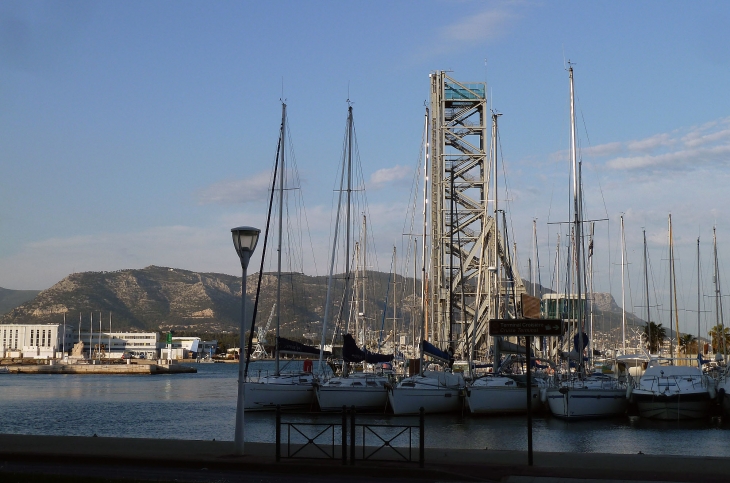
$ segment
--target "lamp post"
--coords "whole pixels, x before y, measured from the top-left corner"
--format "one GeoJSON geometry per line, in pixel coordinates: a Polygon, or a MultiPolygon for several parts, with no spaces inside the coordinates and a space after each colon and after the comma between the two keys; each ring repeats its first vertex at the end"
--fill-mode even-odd
{"type": "Polygon", "coordinates": [[[256,246],[260,234],[260,230],[256,228],[245,226],[231,229],[234,246],[241,262],[242,270],[242,295],[240,329],[238,384],[235,435],[235,451],[237,455],[244,455],[244,359],[243,354],[245,327],[246,303],[246,287],[247,269],[250,258],[256,246]]]}

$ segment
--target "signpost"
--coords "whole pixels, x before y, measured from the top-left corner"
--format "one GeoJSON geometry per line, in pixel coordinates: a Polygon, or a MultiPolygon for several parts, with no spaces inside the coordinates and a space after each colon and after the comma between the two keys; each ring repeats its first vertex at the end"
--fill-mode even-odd
{"type": "Polygon", "coordinates": [[[489,331],[491,336],[512,336],[525,337],[525,346],[527,363],[526,376],[527,412],[528,448],[528,466],[533,466],[532,421],[531,359],[530,354],[531,340],[533,336],[561,336],[564,334],[566,325],[564,321],[560,319],[524,319],[490,319],[489,324],[489,331]]]}

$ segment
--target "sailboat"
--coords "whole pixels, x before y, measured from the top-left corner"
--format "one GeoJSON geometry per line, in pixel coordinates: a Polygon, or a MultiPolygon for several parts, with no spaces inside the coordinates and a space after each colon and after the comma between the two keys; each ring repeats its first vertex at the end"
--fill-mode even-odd
{"type": "MultiPolygon", "coordinates": [[[[399,415],[418,414],[421,408],[427,413],[456,412],[463,406],[461,395],[465,385],[463,376],[458,373],[450,373],[435,364],[432,370],[426,370],[425,365],[426,357],[430,357],[435,362],[448,366],[454,362],[452,354],[441,350],[426,340],[427,336],[426,324],[427,314],[426,289],[427,285],[426,272],[426,244],[428,204],[428,183],[425,181],[423,197],[422,269],[420,325],[421,340],[419,347],[419,356],[417,372],[410,375],[394,385],[388,385],[388,400],[394,414],[399,415]]],[[[429,154],[428,132],[430,117],[427,107],[424,121],[423,166],[423,177],[427,179],[429,154]]]]}
{"type": "MultiPolygon", "coordinates": [[[[280,337],[281,300],[283,219],[285,211],[285,176],[287,168],[285,161],[287,130],[286,104],[282,102],[282,116],[277,154],[275,164],[269,212],[273,203],[273,195],[278,192],[278,215],[277,277],[275,311],[276,331],[275,366],[274,373],[256,378],[249,378],[244,383],[244,406],[246,411],[273,410],[279,407],[283,409],[302,409],[310,407],[314,401],[314,374],[310,371],[282,371],[280,365],[280,354],[289,354],[313,357],[319,354],[319,350],[303,344],[280,337]]],[[[263,271],[263,256],[262,258],[262,268],[259,272],[260,276],[263,271]]],[[[267,223],[267,235],[271,215],[267,223]]]]}
{"type": "MultiPolygon", "coordinates": [[[[650,360],[646,369],[632,392],[632,398],[638,409],[640,417],[664,420],[691,419],[705,418],[708,414],[710,401],[714,397],[715,391],[714,382],[704,375],[700,367],[693,366],[675,365],[673,358],[663,358],[655,357],[650,360]]],[[[676,313],[676,297],[672,300],[671,295],[675,285],[672,228],[670,214],[669,219],[670,300],[670,308],[674,308],[676,313]]]]}
{"type": "Polygon", "coordinates": [[[571,123],[571,155],[573,179],[573,187],[575,283],[577,293],[568,297],[568,304],[575,303],[569,314],[575,314],[576,331],[573,337],[577,371],[565,374],[563,379],[556,382],[546,390],[546,399],[551,412],[556,417],[568,420],[587,419],[612,416],[622,414],[627,410],[626,387],[615,378],[604,374],[586,374],[584,352],[590,341],[584,331],[585,325],[585,298],[582,253],[582,188],[580,167],[577,158],[577,149],[573,73],[572,64],[569,68],[571,123]]]}
{"type": "MultiPolygon", "coordinates": [[[[474,379],[466,386],[465,397],[467,405],[471,413],[478,414],[520,413],[527,411],[526,391],[531,390],[531,405],[533,410],[537,411],[541,405],[539,395],[541,379],[536,378],[528,390],[523,376],[507,373],[512,372],[512,357],[507,357],[502,365],[496,364],[493,372],[474,379]]],[[[489,319],[497,319],[500,312],[499,288],[502,284],[500,278],[499,261],[500,241],[497,235],[494,241],[492,259],[488,265],[494,268],[489,270],[480,269],[480,275],[490,274],[488,282],[490,296],[489,313],[489,319]]],[[[497,166],[498,158],[497,153],[498,113],[492,113],[492,148],[491,153],[494,181],[494,207],[495,233],[498,233],[498,215],[497,166]]],[[[494,347],[498,350],[493,350],[494,354],[506,353],[525,354],[525,348],[494,337],[494,347]]],[[[481,277],[480,276],[477,290],[478,294],[482,289],[481,277]]],[[[527,364],[531,362],[528,357],[527,364]]],[[[488,258],[482,255],[482,259],[488,258]]],[[[495,360],[500,357],[495,356],[495,360]]]]}
{"type": "MultiPolygon", "coordinates": [[[[345,274],[345,288],[341,306],[339,327],[345,318],[344,331],[341,335],[343,342],[343,354],[342,373],[316,384],[316,395],[321,411],[341,410],[343,406],[354,407],[359,411],[384,411],[387,406],[387,394],[385,385],[388,381],[388,377],[381,368],[381,372],[352,372],[350,366],[354,364],[375,364],[393,361],[393,356],[373,353],[364,348],[358,347],[355,337],[349,333],[349,321],[352,316],[359,317],[359,310],[342,312],[350,301],[351,272],[350,266],[351,218],[352,205],[353,159],[356,148],[352,105],[348,109],[345,147],[343,157],[340,195],[337,210],[337,224],[339,225],[341,210],[345,209],[345,248],[344,252],[345,274]],[[343,192],[347,199],[342,203],[343,192]]],[[[330,302],[332,298],[335,256],[337,251],[339,230],[335,229],[332,250],[325,315],[322,337],[323,344],[329,315],[330,302]]],[[[354,327],[356,336],[359,331],[357,322],[354,327]]],[[[366,237],[365,223],[363,223],[363,237],[366,237]]]]}

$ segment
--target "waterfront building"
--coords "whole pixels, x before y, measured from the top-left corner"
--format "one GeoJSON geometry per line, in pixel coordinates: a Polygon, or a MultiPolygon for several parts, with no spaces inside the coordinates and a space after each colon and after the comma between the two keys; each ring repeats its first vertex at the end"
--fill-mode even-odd
{"type": "Polygon", "coordinates": [[[93,359],[98,358],[108,359],[106,358],[116,359],[121,358],[125,355],[134,357],[150,359],[157,359],[158,355],[159,336],[158,332],[124,332],[94,331],[77,333],[74,342],[82,341],[84,345],[84,357],[93,359]]]}
{"type": "Polygon", "coordinates": [[[68,351],[73,345],[73,327],[67,324],[64,338],[64,324],[1,324],[0,329],[0,356],[4,358],[21,358],[52,359],[60,356],[64,349],[68,351]]]}

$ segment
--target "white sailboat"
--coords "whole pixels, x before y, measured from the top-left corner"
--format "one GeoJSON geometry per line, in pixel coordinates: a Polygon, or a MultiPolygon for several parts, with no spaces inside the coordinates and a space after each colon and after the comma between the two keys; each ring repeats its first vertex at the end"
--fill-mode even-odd
{"type": "MultiPolygon", "coordinates": [[[[472,414],[522,413],[527,411],[527,388],[525,382],[514,376],[504,374],[501,367],[495,366],[495,372],[475,379],[467,385],[465,392],[466,404],[472,414]]],[[[499,288],[502,284],[500,274],[499,240],[496,236],[493,248],[492,260],[489,265],[494,269],[488,270],[480,269],[481,276],[477,286],[477,294],[481,291],[482,281],[488,274],[490,278],[487,283],[490,296],[489,313],[489,319],[497,319],[500,312],[499,288]]],[[[498,127],[497,125],[499,114],[492,113],[492,144],[491,157],[494,187],[493,191],[495,223],[495,233],[498,233],[498,192],[497,187],[498,173],[497,164],[498,160],[497,151],[498,127]]],[[[509,343],[500,339],[493,338],[495,348],[500,349],[492,352],[496,354],[507,352],[525,353],[524,347],[509,343]]],[[[533,410],[537,411],[542,404],[539,396],[541,379],[533,379],[531,386],[531,405],[533,410]]]]}
{"type": "MultiPolygon", "coordinates": [[[[723,352],[722,357],[724,361],[725,368],[723,374],[718,378],[717,385],[717,395],[720,404],[725,415],[730,415],[730,395],[727,394],[730,392],[730,374],[727,364],[727,350],[725,338],[725,333],[722,306],[722,301],[720,288],[719,267],[717,256],[717,247],[715,229],[713,227],[714,265],[714,274],[716,302],[716,327],[720,327],[720,346],[723,352]]],[[[698,337],[699,335],[699,320],[698,322],[698,337]]],[[[698,338],[698,350],[699,348],[699,336],[698,338]]],[[[699,352],[698,359],[700,359],[699,352]]]]}
{"type": "MultiPolygon", "coordinates": [[[[675,365],[675,359],[669,358],[652,358],[649,363],[644,373],[638,381],[631,396],[638,409],[639,415],[645,418],[665,420],[690,419],[699,419],[707,416],[711,399],[715,397],[715,389],[714,382],[703,373],[701,367],[675,365]]],[[[670,214],[669,225],[670,299],[675,287],[672,227],[670,214]]],[[[676,296],[670,303],[670,318],[673,308],[676,315],[676,296]]]]}
{"type": "MultiPolygon", "coordinates": [[[[352,316],[359,317],[357,306],[354,311],[340,312],[340,316],[346,320],[343,335],[343,361],[341,374],[315,384],[317,400],[322,411],[330,411],[341,410],[343,406],[349,408],[354,407],[358,411],[384,411],[387,406],[387,397],[386,384],[389,378],[382,371],[376,372],[351,372],[349,363],[374,363],[391,361],[393,357],[370,353],[369,351],[358,348],[355,339],[349,332],[349,321],[352,316]]],[[[337,225],[339,222],[341,209],[345,208],[345,247],[344,252],[345,274],[345,293],[341,300],[350,302],[350,272],[351,213],[352,209],[351,199],[353,175],[353,156],[356,149],[352,106],[348,106],[348,112],[345,149],[343,155],[341,185],[346,181],[347,186],[341,186],[337,214],[337,225]],[[346,202],[342,203],[342,193],[346,194],[346,202]]],[[[334,265],[338,242],[338,231],[336,228],[333,241],[325,316],[322,337],[323,344],[329,315],[330,301],[332,297],[332,282],[334,275],[334,265]]],[[[355,333],[359,333],[356,322],[355,333]]],[[[363,226],[363,238],[366,231],[363,226]]]]}
{"type": "Polygon", "coordinates": [[[580,176],[580,168],[577,158],[577,151],[573,75],[573,67],[569,66],[571,123],[571,155],[573,180],[575,273],[575,285],[578,291],[574,298],[570,296],[568,302],[575,300],[576,333],[574,337],[577,369],[575,373],[569,373],[561,380],[557,381],[546,390],[547,403],[553,415],[561,419],[572,420],[615,416],[624,413],[627,405],[626,394],[626,387],[615,378],[601,374],[586,375],[584,361],[584,351],[589,341],[585,333],[585,296],[582,257],[582,186],[580,176]]]}
{"type": "MultiPolygon", "coordinates": [[[[427,225],[428,185],[424,182],[423,205],[422,270],[423,277],[421,295],[421,325],[420,330],[422,337],[419,348],[420,354],[418,373],[405,378],[395,385],[388,385],[388,401],[395,415],[403,415],[418,414],[422,407],[425,413],[455,412],[461,408],[463,403],[461,397],[465,384],[462,374],[453,374],[443,371],[425,370],[425,355],[429,355],[433,358],[444,363],[450,362],[450,355],[442,352],[426,341],[426,283],[425,279],[426,269],[426,237],[427,225]]],[[[424,142],[423,160],[424,177],[428,171],[429,147],[428,142],[424,142]]],[[[424,123],[424,141],[426,141],[429,123],[429,112],[427,108],[424,123]]]]}
{"type": "Polygon", "coordinates": [[[296,353],[303,352],[312,357],[314,351],[300,344],[281,338],[279,333],[281,313],[282,240],[283,236],[284,201],[286,168],[285,159],[287,132],[286,104],[282,102],[282,117],[277,158],[275,166],[274,184],[271,195],[278,191],[279,199],[278,205],[277,294],[275,307],[276,333],[275,366],[274,374],[247,379],[244,385],[244,406],[246,411],[274,410],[278,406],[282,409],[305,409],[311,407],[314,401],[314,377],[312,373],[300,371],[284,372],[280,371],[280,354],[285,353],[296,353]]]}

